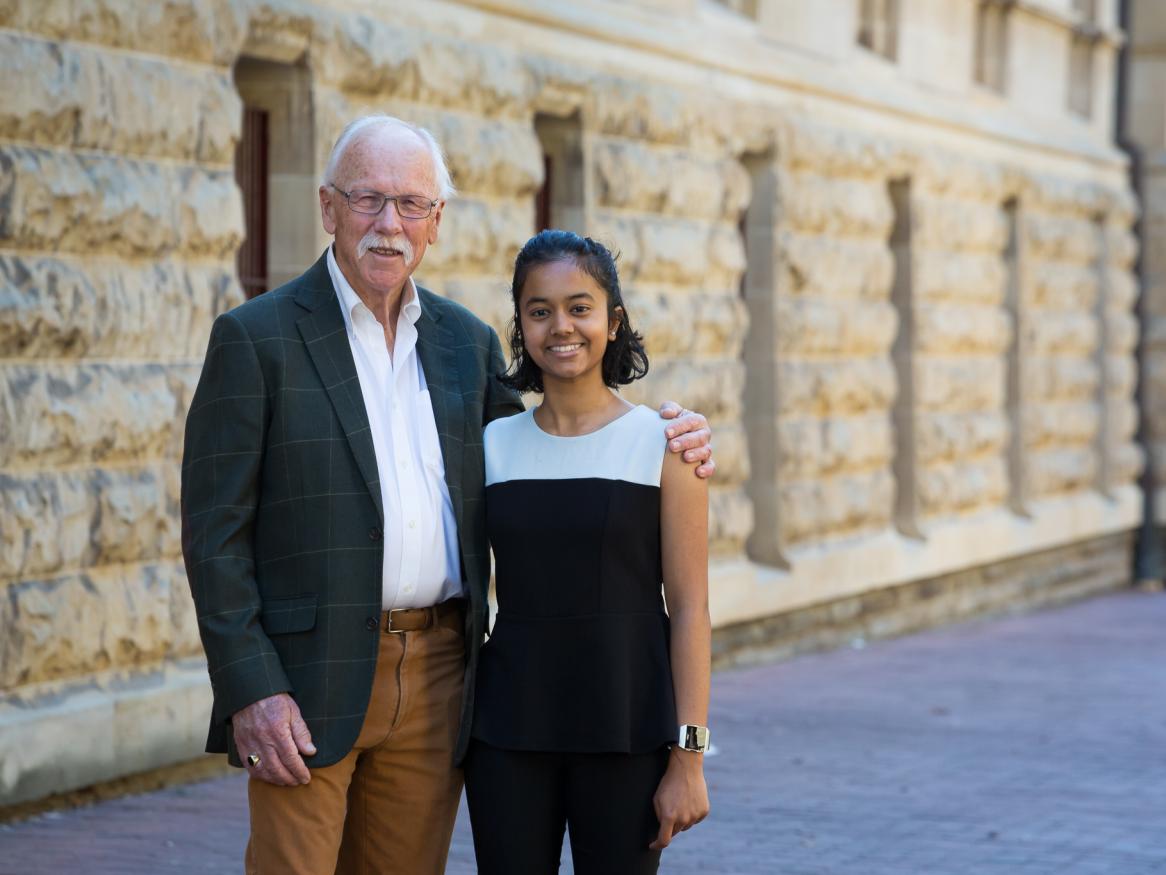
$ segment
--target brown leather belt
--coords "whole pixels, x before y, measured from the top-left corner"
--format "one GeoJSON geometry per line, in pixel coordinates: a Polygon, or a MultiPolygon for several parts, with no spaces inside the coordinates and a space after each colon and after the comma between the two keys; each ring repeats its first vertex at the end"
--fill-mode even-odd
{"type": "Polygon", "coordinates": [[[419,631],[441,626],[460,632],[464,631],[464,618],[466,598],[453,598],[432,607],[397,609],[382,612],[381,627],[384,633],[399,633],[419,631]]]}

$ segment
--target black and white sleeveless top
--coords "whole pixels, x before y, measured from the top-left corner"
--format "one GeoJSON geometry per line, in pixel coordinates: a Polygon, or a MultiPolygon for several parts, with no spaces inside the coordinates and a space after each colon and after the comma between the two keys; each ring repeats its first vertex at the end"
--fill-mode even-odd
{"type": "Polygon", "coordinates": [[[655,411],[639,405],[594,433],[572,437],[549,436],[536,425],[532,411],[492,422],[485,430],[486,510],[489,536],[495,557],[499,614],[479,662],[472,735],[499,748],[536,751],[644,753],[673,741],[677,726],[668,646],[669,626],[663,603],[660,530],[660,478],[666,443],[662,422],[655,411]]]}

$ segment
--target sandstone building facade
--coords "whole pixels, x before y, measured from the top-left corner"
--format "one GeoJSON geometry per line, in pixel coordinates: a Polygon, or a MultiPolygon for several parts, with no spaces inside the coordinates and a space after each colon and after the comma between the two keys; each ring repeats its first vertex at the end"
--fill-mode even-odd
{"type": "Polygon", "coordinates": [[[445,147],[460,196],[446,208],[440,243],[429,252],[418,277],[504,329],[510,314],[507,282],[515,251],[540,226],[570,227],[618,247],[631,315],[648,337],[652,374],[628,393],[635,400],[681,399],[713,420],[719,469],[712,496],[712,608],[719,641],[739,655],[754,645],[812,646],[842,635],[880,635],[981,610],[1050,602],[1127,583],[1150,474],[1166,483],[1166,151],[1163,95],[1166,15],[1152,3],[1106,0],[443,0],[0,0],[0,618],[0,804],[17,802],[198,756],[210,695],[181,560],[177,498],[183,422],[214,315],[303,271],[325,247],[314,194],[329,148],[346,120],[369,111],[388,111],[430,127],[445,147]],[[1133,13],[1130,141],[1144,147],[1146,299],[1138,304],[1138,201],[1115,132],[1122,5],[1133,13]],[[1145,377],[1138,388],[1137,348],[1143,334],[1145,377]]]}

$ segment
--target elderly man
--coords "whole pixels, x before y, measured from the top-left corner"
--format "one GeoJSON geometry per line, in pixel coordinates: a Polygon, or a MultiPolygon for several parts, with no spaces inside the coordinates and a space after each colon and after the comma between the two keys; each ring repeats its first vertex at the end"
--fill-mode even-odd
{"type": "MultiPolygon", "coordinates": [[[[487,422],[522,410],[520,398],[496,381],[505,366],[496,334],[467,310],[414,284],[412,275],[436,237],[452,186],[440,149],[428,131],[379,115],[352,122],[336,142],[319,195],[324,227],[335,241],[304,275],[217,318],[187,424],[182,484],[183,544],[215,698],[207,747],[248,768],[251,832],[245,861],[248,873],[442,873],[461,789],[460,760],[466,749],[478,650],[487,625],[488,547],[484,524],[482,430],[487,422]]],[[[706,421],[693,413],[669,423],[670,446],[713,473],[706,421]]]]}

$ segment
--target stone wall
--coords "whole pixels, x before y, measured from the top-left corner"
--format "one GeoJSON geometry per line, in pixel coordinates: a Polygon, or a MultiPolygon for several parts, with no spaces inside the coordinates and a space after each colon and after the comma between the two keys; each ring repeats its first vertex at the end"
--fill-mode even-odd
{"type": "MultiPolygon", "coordinates": [[[[903,70],[861,54],[823,17],[799,17],[812,55],[774,43],[772,11],[787,0],[761,0],[758,22],[691,0],[604,3],[436,2],[381,12],[365,3],[297,0],[0,0],[0,391],[0,803],[15,802],[191,757],[200,750],[210,698],[180,558],[177,491],[183,421],[213,316],[242,300],[233,260],[245,229],[232,163],[244,95],[282,107],[272,214],[278,274],[288,277],[315,260],[327,240],[315,224],[314,181],[341,126],[362,112],[389,111],[428,126],[445,146],[458,189],[418,278],[504,329],[512,313],[507,288],[514,253],[535,229],[534,196],[544,181],[544,151],[557,155],[554,216],[617,247],[632,320],[647,336],[652,372],[626,394],[636,401],[679,400],[713,420],[719,469],[712,491],[712,611],[719,627],[804,609],[1125,532],[1138,523],[1134,342],[1134,203],[1103,119],[1084,123],[975,94],[921,87],[908,52],[903,70]]],[[[1042,52],[1068,29],[1041,17],[1042,52]]],[[[922,46],[940,24],[908,18],[922,46]]]]}

